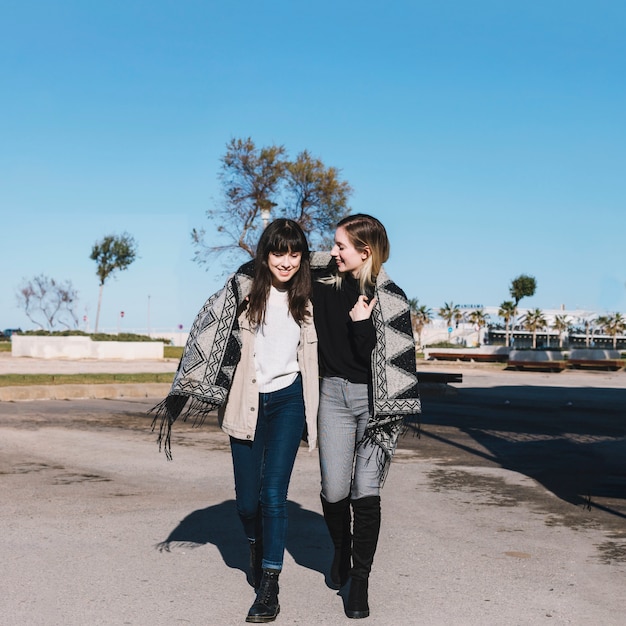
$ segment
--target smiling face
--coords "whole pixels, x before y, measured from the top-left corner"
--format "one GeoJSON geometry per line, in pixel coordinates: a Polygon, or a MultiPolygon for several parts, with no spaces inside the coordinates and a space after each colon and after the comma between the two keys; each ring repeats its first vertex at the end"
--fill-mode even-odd
{"type": "Polygon", "coordinates": [[[350,240],[346,231],[343,227],[338,227],[335,234],[335,244],[331,250],[331,254],[336,261],[337,267],[340,272],[350,272],[353,277],[357,278],[361,268],[370,254],[368,247],[361,251],[356,249],[350,240]]]}
{"type": "Polygon", "coordinates": [[[300,269],[302,254],[301,252],[294,252],[288,251],[286,252],[270,252],[267,259],[267,264],[272,277],[272,285],[279,289],[284,289],[286,285],[300,269]]]}

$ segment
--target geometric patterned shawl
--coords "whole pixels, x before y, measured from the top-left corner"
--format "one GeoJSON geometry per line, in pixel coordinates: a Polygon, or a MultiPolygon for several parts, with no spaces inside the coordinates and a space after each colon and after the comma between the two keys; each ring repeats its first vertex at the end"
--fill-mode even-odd
{"type": "MultiPolygon", "coordinates": [[[[364,438],[377,446],[379,451],[378,464],[383,480],[395,449],[398,437],[408,423],[418,421],[421,408],[416,368],[415,341],[411,324],[409,304],[405,294],[390,278],[382,267],[373,290],[377,300],[372,313],[372,319],[375,330],[376,340],[371,359],[373,407],[364,438]]],[[[316,252],[312,254],[311,265],[313,270],[327,269],[331,272],[335,264],[329,253],[316,252]]]]}
{"type": "Polygon", "coordinates": [[[153,430],[160,421],[158,441],[160,451],[163,446],[167,458],[171,460],[171,428],[175,420],[182,414],[183,421],[190,417],[200,424],[208,414],[225,403],[232,383],[232,379],[241,354],[241,343],[238,316],[241,307],[250,291],[253,273],[253,260],[238,269],[236,273],[229,277],[224,287],[207,300],[196,317],[191,330],[168,396],[150,411],[155,414],[152,425],[153,430]]]}

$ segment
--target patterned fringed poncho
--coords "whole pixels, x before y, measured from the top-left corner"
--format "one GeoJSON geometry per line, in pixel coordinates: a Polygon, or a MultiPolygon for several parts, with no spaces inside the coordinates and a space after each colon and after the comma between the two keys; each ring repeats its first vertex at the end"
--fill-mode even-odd
{"type": "MultiPolygon", "coordinates": [[[[376,342],[371,359],[373,407],[364,438],[377,446],[379,452],[377,460],[381,476],[384,480],[400,434],[404,431],[408,423],[418,422],[421,409],[416,368],[415,342],[411,324],[409,304],[405,294],[388,276],[382,267],[376,281],[373,295],[378,299],[371,314],[376,335],[376,342]]],[[[316,252],[312,254],[311,268],[318,271],[335,266],[329,253],[316,252]]]]}
{"type": "Polygon", "coordinates": [[[151,410],[155,413],[153,428],[159,423],[158,449],[163,448],[168,459],[171,459],[171,429],[175,420],[182,414],[184,420],[190,417],[200,424],[209,412],[221,407],[226,401],[232,382],[233,375],[241,354],[241,343],[238,316],[240,309],[251,288],[253,272],[253,261],[244,265],[228,279],[224,287],[205,302],[193,324],[169,394],[162,402],[151,410]]]}
{"type": "MultiPolygon", "coordinates": [[[[155,414],[153,428],[159,425],[158,445],[165,450],[166,457],[171,460],[171,428],[177,417],[191,418],[200,424],[209,412],[218,408],[225,403],[241,353],[241,343],[237,318],[241,307],[250,290],[253,273],[253,262],[248,262],[230,277],[222,289],[207,300],[194,321],[168,397],[152,409],[155,414]]],[[[364,438],[376,445],[379,451],[377,461],[383,479],[395,449],[398,438],[407,423],[417,421],[421,411],[416,370],[414,338],[411,325],[408,301],[403,291],[381,269],[376,282],[374,294],[378,299],[371,315],[376,333],[376,344],[371,356],[373,409],[364,438]]],[[[333,263],[330,253],[317,253],[312,254],[311,264],[312,270],[323,270],[333,263]]]]}

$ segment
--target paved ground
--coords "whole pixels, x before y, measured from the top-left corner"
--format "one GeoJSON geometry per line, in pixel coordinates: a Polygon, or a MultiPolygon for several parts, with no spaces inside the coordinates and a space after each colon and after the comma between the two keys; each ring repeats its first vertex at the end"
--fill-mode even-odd
{"type": "MultiPolygon", "coordinates": [[[[0,375],[9,374],[70,374],[93,373],[160,373],[175,372],[178,364],[178,359],[124,361],[120,360],[57,360],[22,357],[12,357],[10,353],[0,353],[0,375]]],[[[167,393],[168,384],[127,384],[123,385],[107,384],[78,385],[44,385],[0,387],[0,401],[57,399],[110,398],[120,397],[133,398],[159,396],[167,393]]]]}
{"type": "MultiPolygon", "coordinates": [[[[623,624],[626,611],[626,419],[626,373],[568,372],[557,374],[502,372],[493,368],[437,364],[433,369],[463,372],[465,381],[444,393],[441,388],[424,389],[423,436],[403,438],[383,493],[383,531],[371,581],[371,625],[404,624],[623,624]]],[[[226,438],[212,420],[200,429],[177,423],[171,464],[157,450],[146,412],[159,397],[112,397],[108,399],[0,401],[0,556],[5,573],[0,580],[0,624],[240,624],[254,596],[245,581],[246,552],[233,506],[232,472],[226,438]]],[[[280,596],[282,609],[276,624],[348,624],[342,612],[342,596],[326,587],[324,575],[332,552],[320,513],[317,455],[300,449],[290,491],[290,530],[280,596]]],[[[113,368],[116,363],[11,363],[31,368],[113,368]]],[[[0,373],[9,365],[0,357],[0,373]]]]}
{"type": "Polygon", "coordinates": [[[83,359],[79,360],[61,359],[44,359],[24,357],[14,357],[8,352],[0,352],[0,375],[7,374],[67,374],[90,373],[135,373],[146,372],[151,373],[174,372],[178,364],[178,359],[147,360],[99,360],[83,359]]]}

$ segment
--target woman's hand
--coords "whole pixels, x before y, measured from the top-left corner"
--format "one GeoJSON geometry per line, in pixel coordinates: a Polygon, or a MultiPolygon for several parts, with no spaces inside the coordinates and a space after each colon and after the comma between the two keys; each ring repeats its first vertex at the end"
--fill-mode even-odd
{"type": "Polygon", "coordinates": [[[353,322],[362,321],[370,318],[374,306],[376,302],[376,297],[373,297],[368,303],[368,298],[364,295],[360,295],[357,301],[348,314],[353,322]]]}

